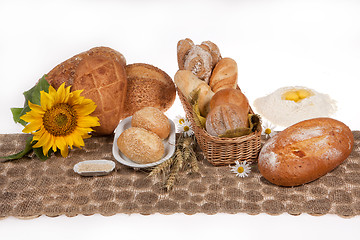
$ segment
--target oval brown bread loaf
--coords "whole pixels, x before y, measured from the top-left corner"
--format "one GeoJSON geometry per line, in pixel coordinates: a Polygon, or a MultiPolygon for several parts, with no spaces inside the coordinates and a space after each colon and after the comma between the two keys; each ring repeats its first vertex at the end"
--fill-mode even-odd
{"type": "Polygon", "coordinates": [[[132,127],[122,132],[119,137],[117,141],[118,146],[120,151],[128,158],[133,161],[140,164],[145,164],[155,162],[161,159],[165,152],[165,148],[163,143],[159,136],[154,133],[142,128],[132,127]]]}
{"type": "Polygon", "coordinates": [[[84,90],[81,95],[94,101],[97,107],[92,115],[99,117],[100,126],[95,128],[94,134],[99,135],[107,135],[112,134],[119,122],[122,114],[126,94],[127,82],[126,73],[124,67],[126,63],[125,59],[122,54],[110,48],[104,47],[96,47],[75,56],[58,65],[47,74],[46,79],[56,90],[64,81],[67,87],[72,85],[71,91],[80,90],[84,90]]]}
{"type": "Polygon", "coordinates": [[[233,104],[223,104],[218,106],[211,110],[207,116],[206,121],[206,130],[210,135],[215,136],[225,134],[226,131],[241,128],[249,127],[248,112],[245,111],[238,106],[233,104]]]}
{"type": "Polygon", "coordinates": [[[291,126],[268,140],[261,150],[258,161],[258,165],[260,172],[266,179],[274,184],[282,186],[295,186],[307,183],[319,178],[335,168],[345,160],[350,154],[352,150],[354,139],[351,130],[342,122],[329,118],[316,118],[303,121],[291,126]]]}
{"type": "Polygon", "coordinates": [[[231,88],[236,88],[237,84],[238,70],[236,61],[230,58],[222,58],[215,66],[211,75],[209,82],[209,84],[213,92],[217,93],[216,92],[222,89],[231,88]]]}
{"type": "Polygon", "coordinates": [[[163,112],[156,108],[152,107],[146,107],[134,113],[131,120],[131,125],[132,127],[136,127],[143,128],[152,132],[156,133],[160,138],[165,139],[169,136],[171,128],[171,126],[169,120],[163,112]]]}
{"type": "Polygon", "coordinates": [[[128,80],[126,97],[123,115],[122,113],[121,119],[131,116],[137,111],[145,107],[155,107],[164,112],[170,108],[175,101],[176,93],[175,85],[170,76],[160,69],[151,65],[142,63],[133,63],[135,64],[130,64],[125,67],[128,80]]]}

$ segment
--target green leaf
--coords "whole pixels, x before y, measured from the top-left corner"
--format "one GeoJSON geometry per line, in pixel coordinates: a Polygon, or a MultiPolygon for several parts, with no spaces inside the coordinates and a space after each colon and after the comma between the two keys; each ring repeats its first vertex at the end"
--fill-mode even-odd
{"type": "Polygon", "coordinates": [[[40,148],[33,148],[33,150],[36,156],[42,161],[46,161],[49,157],[48,157],[49,155],[50,157],[50,152],[49,150],[48,155],[48,156],[46,156],[43,154],[43,152],[42,147],[40,148]]]}
{"type": "Polygon", "coordinates": [[[27,139],[24,150],[19,152],[18,153],[3,157],[0,157],[0,162],[4,162],[6,161],[19,159],[23,157],[27,154],[33,149],[32,147],[34,143],[32,143],[33,136],[32,138],[32,136],[27,139]]]}
{"type": "Polygon", "coordinates": [[[16,123],[19,123],[25,126],[27,123],[19,118],[24,115],[31,110],[28,104],[29,101],[34,104],[40,105],[41,101],[41,96],[40,92],[43,91],[48,92],[50,84],[48,83],[46,79],[46,75],[43,75],[43,76],[34,87],[23,93],[25,100],[23,108],[12,108],[11,110],[13,114],[13,118],[16,123]]]}
{"type": "Polygon", "coordinates": [[[20,118],[23,108],[11,108],[11,111],[13,115],[13,120],[17,123],[19,123],[23,125],[24,126],[26,126],[27,123],[21,119],[20,118]]]}
{"type": "Polygon", "coordinates": [[[41,103],[41,96],[40,92],[43,91],[47,92],[48,94],[50,84],[48,83],[46,79],[45,80],[46,75],[44,75],[38,82],[35,86],[26,92],[24,92],[24,95],[27,101],[24,103],[27,105],[29,101],[34,104],[40,105],[41,103]]]}

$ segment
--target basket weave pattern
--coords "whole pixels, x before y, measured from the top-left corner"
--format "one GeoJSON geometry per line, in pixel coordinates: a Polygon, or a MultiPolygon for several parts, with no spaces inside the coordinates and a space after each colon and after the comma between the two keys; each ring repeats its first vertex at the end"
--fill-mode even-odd
{"type": "MultiPolygon", "coordinates": [[[[195,122],[192,107],[184,96],[178,88],[177,91],[187,117],[190,121],[197,141],[204,155],[209,162],[215,166],[218,166],[232,164],[236,161],[245,161],[252,162],[257,160],[258,155],[261,148],[261,131],[255,132],[251,134],[245,136],[233,138],[221,138],[212,136],[207,133],[204,129],[199,127],[195,122]]],[[[251,108],[249,113],[253,113],[251,108]]]]}

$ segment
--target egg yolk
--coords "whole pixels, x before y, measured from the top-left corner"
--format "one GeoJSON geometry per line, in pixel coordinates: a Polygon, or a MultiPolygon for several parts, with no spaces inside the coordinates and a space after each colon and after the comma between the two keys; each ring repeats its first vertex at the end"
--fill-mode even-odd
{"type": "Polygon", "coordinates": [[[297,102],[298,102],[312,95],[313,94],[309,91],[304,89],[301,89],[297,90],[292,90],[288,91],[283,94],[283,99],[292,101],[297,102]]]}

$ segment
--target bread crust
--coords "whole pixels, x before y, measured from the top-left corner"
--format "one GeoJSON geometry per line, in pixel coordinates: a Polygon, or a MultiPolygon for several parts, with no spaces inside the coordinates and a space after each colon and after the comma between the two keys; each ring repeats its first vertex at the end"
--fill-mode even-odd
{"type": "Polygon", "coordinates": [[[170,134],[171,126],[169,120],[165,115],[163,112],[156,108],[152,107],[146,107],[134,113],[131,120],[131,126],[134,127],[140,127],[155,133],[162,139],[166,139],[169,135],[170,134]]]}
{"type": "Polygon", "coordinates": [[[47,81],[56,89],[63,83],[67,86],[73,85],[74,81],[76,77],[76,71],[81,61],[85,58],[89,56],[99,56],[106,57],[113,60],[119,62],[122,66],[126,66],[126,60],[124,56],[119,52],[113,49],[106,47],[100,46],[102,47],[95,47],[88,50],[84,52],[78,54],[68,59],[54,67],[46,76],[47,81]]]}
{"type": "Polygon", "coordinates": [[[230,58],[222,58],[215,66],[209,81],[209,84],[213,92],[217,93],[215,92],[222,90],[222,89],[231,88],[235,89],[237,86],[237,84],[238,70],[236,61],[230,58]]]}
{"type": "Polygon", "coordinates": [[[206,130],[210,135],[215,136],[225,134],[225,132],[229,130],[233,130],[239,128],[244,128],[249,126],[248,117],[248,112],[243,111],[239,106],[233,104],[227,103],[228,104],[223,104],[216,107],[210,111],[206,119],[206,130]]]}
{"type": "Polygon", "coordinates": [[[131,116],[137,111],[145,107],[155,107],[164,112],[168,110],[174,103],[176,96],[176,92],[175,85],[170,76],[160,69],[151,65],[142,63],[136,63],[125,66],[127,77],[127,90],[123,114],[122,112],[121,119],[131,116]]]}
{"type": "Polygon", "coordinates": [[[74,80],[72,87],[72,91],[83,89],[82,96],[93,100],[97,106],[92,115],[99,118],[100,126],[94,128],[94,135],[108,135],[113,133],[119,122],[123,109],[125,101],[127,82],[125,70],[123,66],[118,62],[107,57],[103,56],[85,56],[76,69],[76,77],[74,80]]]}
{"type": "Polygon", "coordinates": [[[176,85],[182,93],[187,99],[189,102],[191,99],[191,94],[196,92],[199,91],[198,100],[199,109],[202,116],[206,117],[209,111],[209,103],[214,94],[211,89],[210,86],[193,74],[190,70],[178,70],[174,78],[176,85]]]}
{"type": "Polygon", "coordinates": [[[303,121],[291,126],[268,140],[261,150],[258,161],[258,166],[261,173],[267,180],[277,185],[286,186],[295,186],[307,183],[319,178],[335,168],[343,162],[350,154],[352,150],[354,141],[353,135],[350,129],[343,123],[334,119],[328,118],[316,118],[303,121]]]}
{"type": "Polygon", "coordinates": [[[210,111],[216,107],[217,106],[224,104],[230,103],[236,105],[238,105],[244,112],[248,113],[250,109],[249,103],[247,97],[238,89],[226,88],[216,92],[210,101],[209,105],[210,109],[210,111]]]}
{"type": "Polygon", "coordinates": [[[217,45],[210,41],[204,41],[199,45],[195,45],[191,39],[187,38],[186,39],[180,40],[177,45],[177,51],[178,65],[180,70],[189,70],[200,79],[204,81],[208,84],[212,71],[214,67],[221,58],[220,50],[217,45]]]}
{"type": "Polygon", "coordinates": [[[133,161],[140,164],[145,164],[155,162],[159,160],[163,157],[165,150],[164,144],[163,143],[159,136],[152,132],[142,128],[132,127],[122,132],[119,137],[117,141],[118,146],[120,151],[128,158],[133,161]]]}

